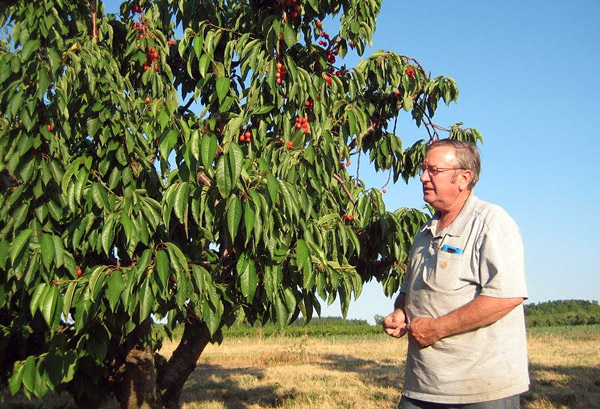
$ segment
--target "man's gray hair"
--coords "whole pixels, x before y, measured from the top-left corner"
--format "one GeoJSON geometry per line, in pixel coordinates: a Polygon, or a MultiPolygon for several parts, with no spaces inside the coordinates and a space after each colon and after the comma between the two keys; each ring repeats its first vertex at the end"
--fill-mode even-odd
{"type": "Polygon", "coordinates": [[[472,190],[478,181],[481,168],[481,161],[479,152],[476,145],[474,143],[452,139],[443,139],[433,143],[428,146],[427,151],[439,147],[447,146],[455,149],[458,166],[463,169],[471,170],[473,175],[470,182],[469,181],[468,189],[472,190]]]}

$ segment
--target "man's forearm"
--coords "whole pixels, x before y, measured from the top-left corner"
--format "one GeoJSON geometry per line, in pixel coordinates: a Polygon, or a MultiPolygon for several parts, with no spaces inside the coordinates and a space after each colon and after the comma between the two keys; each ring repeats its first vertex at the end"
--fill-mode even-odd
{"type": "Polygon", "coordinates": [[[523,298],[497,298],[486,296],[479,296],[464,306],[457,309],[437,319],[436,325],[440,332],[440,339],[449,336],[465,332],[486,326],[498,321],[523,302],[523,298]]]}
{"type": "Polygon", "coordinates": [[[404,310],[405,308],[405,303],[406,295],[407,294],[400,292],[396,298],[396,299],[394,303],[394,309],[399,309],[404,310]]]}

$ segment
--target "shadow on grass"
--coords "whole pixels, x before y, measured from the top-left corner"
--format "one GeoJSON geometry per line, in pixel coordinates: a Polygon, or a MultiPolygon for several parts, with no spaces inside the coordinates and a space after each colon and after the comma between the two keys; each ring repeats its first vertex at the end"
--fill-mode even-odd
{"type": "MultiPolygon", "coordinates": [[[[578,409],[600,409],[600,368],[585,366],[544,366],[530,363],[530,375],[531,381],[530,390],[521,396],[521,404],[523,409],[557,408],[578,409]]],[[[397,388],[401,389],[403,382],[404,363],[391,360],[367,360],[339,354],[330,354],[323,357],[324,361],[323,366],[339,371],[356,373],[367,387],[397,388]]]]}
{"type": "Polygon", "coordinates": [[[328,354],[321,357],[325,362],[322,366],[339,371],[356,373],[367,387],[396,388],[401,388],[404,376],[404,360],[400,361],[390,359],[372,360],[357,358],[349,355],[335,354],[328,354]]]}
{"type": "Polygon", "coordinates": [[[243,409],[256,405],[266,408],[273,407],[281,407],[283,402],[294,399],[296,394],[293,389],[282,391],[275,385],[259,385],[259,381],[265,377],[264,370],[257,368],[234,368],[211,364],[198,364],[196,368],[187,381],[182,392],[180,404],[194,404],[202,407],[211,402],[221,402],[227,409],[243,409]]]}
{"type": "Polygon", "coordinates": [[[530,364],[530,371],[531,385],[530,390],[523,395],[521,399],[523,408],[525,409],[542,407],[537,402],[545,402],[547,407],[578,409],[600,409],[600,368],[585,366],[557,366],[530,364]]]}

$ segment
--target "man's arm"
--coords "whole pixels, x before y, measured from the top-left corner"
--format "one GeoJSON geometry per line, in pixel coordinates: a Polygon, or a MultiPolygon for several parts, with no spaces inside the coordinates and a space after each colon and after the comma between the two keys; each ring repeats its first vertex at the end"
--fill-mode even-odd
{"type": "Polygon", "coordinates": [[[426,347],[443,338],[476,329],[493,323],[502,318],[523,302],[524,298],[498,298],[480,295],[467,304],[445,315],[438,318],[430,318],[418,317],[412,320],[408,326],[409,336],[421,347],[426,347]]]}
{"type": "Polygon", "coordinates": [[[394,310],[391,314],[384,318],[382,323],[384,331],[389,335],[394,337],[399,338],[405,335],[408,330],[408,326],[405,311],[404,312],[406,293],[400,293],[397,297],[394,303],[394,310]]]}

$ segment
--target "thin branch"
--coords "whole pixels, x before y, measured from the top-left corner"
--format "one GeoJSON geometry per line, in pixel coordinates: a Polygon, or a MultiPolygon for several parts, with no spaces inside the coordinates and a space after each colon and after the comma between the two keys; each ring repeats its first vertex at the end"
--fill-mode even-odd
{"type": "Polygon", "coordinates": [[[343,189],[347,195],[352,204],[355,205],[355,201],[344,182],[343,181],[335,172],[333,175],[333,176],[341,185],[343,189]]]}
{"type": "Polygon", "coordinates": [[[96,41],[98,36],[97,27],[97,7],[96,0],[90,0],[90,5],[92,21],[92,38],[96,41]]]}

